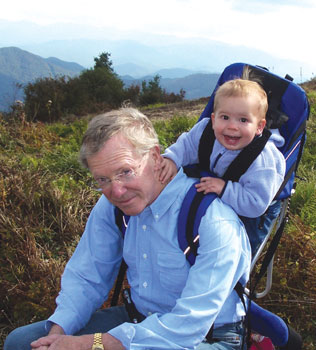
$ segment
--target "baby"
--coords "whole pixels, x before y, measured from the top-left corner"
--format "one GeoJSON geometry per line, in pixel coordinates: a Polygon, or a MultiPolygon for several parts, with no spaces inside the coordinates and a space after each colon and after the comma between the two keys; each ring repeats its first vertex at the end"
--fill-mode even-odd
{"type": "MultiPolygon", "coordinates": [[[[268,107],[267,96],[264,90],[257,82],[241,79],[235,79],[226,82],[219,87],[215,95],[213,112],[211,116],[212,120],[212,126],[216,137],[210,158],[210,172],[218,177],[202,177],[197,185],[197,191],[206,193],[213,192],[219,195],[222,201],[231,206],[239,216],[250,218],[258,218],[266,212],[283,182],[285,171],[285,159],[277,147],[283,146],[284,140],[277,130],[273,130],[271,135],[263,150],[237,182],[225,181],[221,178],[231,163],[241,151],[256,138],[261,136],[266,123],[265,117],[268,107]]],[[[188,132],[182,134],[175,143],[166,149],[160,179],[163,182],[176,174],[178,167],[198,163],[198,152],[200,139],[204,129],[209,122],[209,118],[204,118],[199,122],[188,132]]],[[[249,232],[247,225],[244,221],[252,245],[253,255],[267,232],[249,232]]],[[[278,215],[278,209],[273,208],[274,218],[278,215]]],[[[253,231],[253,221],[250,229],[253,231]]]]}

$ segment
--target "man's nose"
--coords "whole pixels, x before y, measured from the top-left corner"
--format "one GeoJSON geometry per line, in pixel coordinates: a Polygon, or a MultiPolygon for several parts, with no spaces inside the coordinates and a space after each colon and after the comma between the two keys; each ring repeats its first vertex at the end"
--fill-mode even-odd
{"type": "Polygon", "coordinates": [[[115,198],[119,198],[126,193],[126,190],[125,185],[118,181],[112,181],[110,185],[111,195],[111,197],[115,198]]]}

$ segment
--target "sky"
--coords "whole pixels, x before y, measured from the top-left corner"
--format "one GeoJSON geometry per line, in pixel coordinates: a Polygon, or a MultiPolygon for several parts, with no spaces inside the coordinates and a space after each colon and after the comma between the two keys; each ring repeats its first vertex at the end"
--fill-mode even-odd
{"type": "Polygon", "coordinates": [[[40,0],[11,0],[1,3],[0,20],[32,22],[43,26],[56,25],[56,35],[67,37],[85,37],[96,38],[109,31],[119,36],[126,37],[130,35],[145,35],[149,33],[170,35],[181,38],[205,38],[235,45],[243,45],[270,53],[281,58],[297,60],[314,65],[316,74],[316,53],[315,34],[316,0],[158,0],[88,0],[55,0],[51,2],[40,0]],[[71,33],[58,33],[58,26],[59,22],[82,26],[82,31],[77,28],[71,33]]]}

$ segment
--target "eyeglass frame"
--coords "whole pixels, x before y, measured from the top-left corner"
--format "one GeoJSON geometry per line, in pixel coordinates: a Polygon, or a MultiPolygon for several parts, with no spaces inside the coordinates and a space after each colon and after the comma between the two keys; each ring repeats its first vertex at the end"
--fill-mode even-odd
{"type": "Polygon", "coordinates": [[[103,177],[101,176],[96,179],[94,179],[95,186],[97,191],[100,191],[108,189],[113,182],[116,182],[122,184],[122,185],[130,182],[140,175],[138,173],[141,166],[142,168],[144,158],[150,153],[148,152],[144,154],[143,154],[140,160],[140,162],[135,169],[129,168],[131,169],[126,169],[119,173],[111,177],[103,177]],[[102,179],[106,179],[105,183],[100,183],[101,178],[102,179]],[[127,174],[124,172],[128,172],[127,174]]]}

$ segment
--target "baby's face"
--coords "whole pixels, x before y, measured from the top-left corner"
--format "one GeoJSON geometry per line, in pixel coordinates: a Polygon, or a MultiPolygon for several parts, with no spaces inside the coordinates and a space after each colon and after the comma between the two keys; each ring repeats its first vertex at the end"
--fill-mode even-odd
{"type": "Polygon", "coordinates": [[[219,101],[218,108],[212,115],[212,120],[215,137],[224,147],[230,150],[238,150],[243,148],[249,144],[253,140],[255,136],[261,134],[264,128],[266,121],[259,116],[258,100],[251,96],[247,97],[222,97],[219,101]]]}

